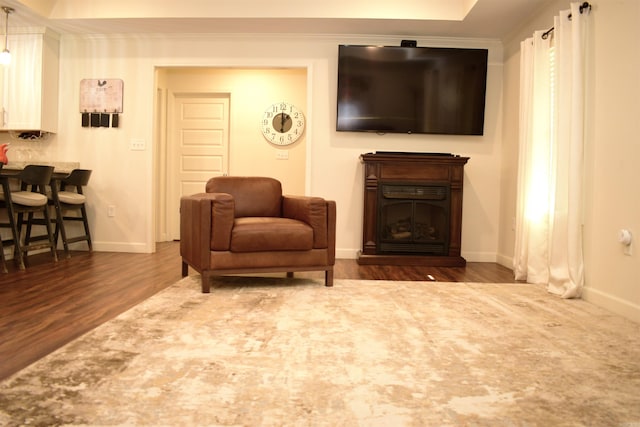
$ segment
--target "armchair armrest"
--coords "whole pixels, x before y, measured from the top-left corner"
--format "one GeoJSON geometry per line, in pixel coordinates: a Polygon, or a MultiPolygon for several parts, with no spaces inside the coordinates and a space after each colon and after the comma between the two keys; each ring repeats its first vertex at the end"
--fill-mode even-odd
{"type": "Polygon", "coordinates": [[[209,268],[210,250],[229,250],[231,231],[234,219],[234,201],[231,195],[223,193],[200,193],[182,197],[180,203],[180,250],[182,258],[197,269],[209,268]]]}
{"type": "Polygon", "coordinates": [[[282,209],[283,217],[294,219],[304,222],[313,228],[314,236],[313,248],[327,248],[329,243],[329,237],[328,210],[327,201],[319,197],[291,196],[283,196],[282,209]]]}

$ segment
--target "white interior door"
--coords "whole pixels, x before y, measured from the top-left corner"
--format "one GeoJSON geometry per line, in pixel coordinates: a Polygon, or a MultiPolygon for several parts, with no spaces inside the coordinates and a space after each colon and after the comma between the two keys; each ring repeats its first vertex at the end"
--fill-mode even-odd
{"type": "Polygon", "coordinates": [[[168,226],[170,239],[175,240],[179,239],[179,205],[181,196],[204,192],[206,183],[212,177],[228,174],[229,132],[229,94],[193,93],[174,93],[171,100],[170,113],[173,128],[169,133],[172,139],[168,144],[171,148],[167,151],[172,154],[168,160],[169,167],[168,194],[168,226]]]}

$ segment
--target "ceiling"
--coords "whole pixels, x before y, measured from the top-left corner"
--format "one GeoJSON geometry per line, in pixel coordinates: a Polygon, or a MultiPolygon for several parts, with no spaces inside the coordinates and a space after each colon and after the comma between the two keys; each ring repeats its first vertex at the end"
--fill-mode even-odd
{"type": "MultiPolygon", "coordinates": [[[[9,6],[15,9],[9,20],[9,29],[21,27],[47,27],[61,34],[206,33],[341,34],[416,37],[451,37],[504,39],[552,0],[324,0],[317,2],[293,0],[82,0],[0,0],[0,6],[9,6]]],[[[4,15],[1,25],[4,31],[4,15]]]]}

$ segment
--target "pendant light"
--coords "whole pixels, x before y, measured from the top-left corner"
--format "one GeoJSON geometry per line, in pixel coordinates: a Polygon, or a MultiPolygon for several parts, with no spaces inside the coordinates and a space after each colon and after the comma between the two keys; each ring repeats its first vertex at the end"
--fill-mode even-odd
{"type": "Polygon", "coordinates": [[[0,54],[0,64],[4,65],[8,65],[11,61],[11,54],[8,48],[8,28],[9,14],[15,11],[12,7],[2,6],[2,10],[6,13],[5,26],[5,39],[4,50],[0,54]]]}

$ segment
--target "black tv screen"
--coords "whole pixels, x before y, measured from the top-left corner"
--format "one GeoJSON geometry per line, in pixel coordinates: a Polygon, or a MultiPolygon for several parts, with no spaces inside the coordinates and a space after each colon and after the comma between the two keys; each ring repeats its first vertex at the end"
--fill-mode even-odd
{"type": "Polygon", "coordinates": [[[340,45],[338,60],[337,111],[337,130],[388,133],[411,133],[434,134],[483,135],[488,49],[477,49],[340,45]]]}

